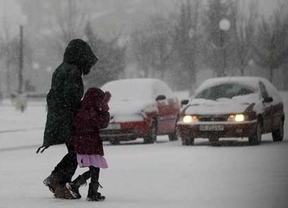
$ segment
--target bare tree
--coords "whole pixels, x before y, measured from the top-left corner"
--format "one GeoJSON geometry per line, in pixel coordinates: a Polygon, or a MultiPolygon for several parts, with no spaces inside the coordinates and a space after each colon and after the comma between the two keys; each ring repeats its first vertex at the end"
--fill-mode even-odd
{"type": "Polygon", "coordinates": [[[160,76],[161,79],[165,79],[164,77],[165,71],[168,71],[171,56],[172,46],[172,24],[165,17],[157,15],[152,15],[149,19],[149,23],[141,28],[133,31],[131,35],[131,47],[134,52],[134,56],[142,71],[144,77],[153,77],[160,76]]]}
{"type": "Polygon", "coordinates": [[[171,59],[172,49],[172,26],[169,20],[163,17],[158,15],[155,15],[151,17],[151,23],[149,29],[151,31],[149,34],[151,41],[152,45],[151,52],[153,57],[152,62],[152,68],[159,74],[161,79],[163,80],[165,79],[164,75],[169,69],[171,59]]]}
{"type": "Polygon", "coordinates": [[[151,67],[153,61],[153,57],[151,52],[152,48],[152,42],[147,33],[145,28],[135,29],[131,34],[131,43],[130,45],[133,56],[135,59],[140,69],[140,74],[142,74],[141,76],[145,77],[149,77],[149,71],[151,67]]]}
{"type": "Polygon", "coordinates": [[[208,3],[208,7],[206,12],[207,16],[205,20],[206,30],[205,32],[207,36],[208,47],[207,62],[215,71],[215,75],[219,77],[220,76],[224,76],[226,73],[226,67],[229,63],[229,57],[231,60],[231,55],[234,47],[230,44],[233,28],[235,25],[230,23],[236,19],[235,15],[235,5],[234,7],[235,2],[231,0],[225,0],[227,1],[219,0],[209,0],[208,3]],[[227,28],[226,31],[220,28],[220,22],[224,20],[230,24],[232,28],[227,28]]]}
{"type": "Polygon", "coordinates": [[[249,5],[246,5],[246,1],[237,1],[238,4],[235,4],[236,8],[235,10],[237,13],[235,16],[234,22],[231,23],[236,26],[234,27],[235,31],[235,34],[233,44],[234,42],[235,52],[235,63],[237,67],[240,71],[240,73],[243,77],[245,68],[248,66],[249,62],[252,58],[252,53],[251,42],[254,42],[255,37],[256,27],[257,27],[256,22],[258,15],[258,11],[254,9],[258,7],[258,1],[252,1],[247,4],[249,5]]]}
{"type": "Polygon", "coordinates": [[[55,1],[56,0],[49,2],[51,11],[54,16],[52,23],[52,29],[57,34],[55,39],[57,44],[55,46],[60,53],[62,54],[65,47],[71,39],[82,37],[85,36],[83,32],[85,27],[87,23],[87,15],[83,12],[82,8],[83,4],[79,1],[75,0],[67,0],[55,1]]]}
{"type": "Polygon", "coordinates": [[[125,60],[126,50],[126,45],[119,45],[119,39],[115,38],[110,41],[104,41],[96,36],[92,28],[90,23],[88,23],[85,28],[85,36],[87,37],[87,41],[93,50],[97,55],[99,59],[96,65],[89,75],[83,79],[85,80],[87,86],[96,86],[100,87],[107,82],[113,80],[118,79],[120,74],[123,73],[126,66],[125,60]]]}
{"type": "Polygon", "coordinates": [[[188,77],[186,75],[187,81],[193,86],[189,86],[191,91],[196,80],[196,63],[199,45],[200,29],[200,23],[201,1],[197,0],[192,2],[188,0],[181,4],[179,16],[176,23],[175,30],[175,35],[173,49],[175,49],[178,57],[180,61],[181,69],[184,73],[187,73],[188,77]]]}
{"type": "Polygon", "coordinates": [[[251,45],[253,46],[254,58],[255,62],[262,67],[269,69],[269,77],[270,81],[273,81],[274,75],[274,71],[288,62],[288,15],[286,7],[280,6],[273,14],[269,19],[262,17],[257,36],[257,42],[251,45]]]}

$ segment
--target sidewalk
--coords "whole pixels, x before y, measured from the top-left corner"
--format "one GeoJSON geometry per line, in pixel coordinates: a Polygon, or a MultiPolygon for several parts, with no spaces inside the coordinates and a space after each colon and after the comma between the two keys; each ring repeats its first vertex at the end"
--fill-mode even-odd
{"type": "Polygon", "coordinates": [[[0,105],[0,151],[8,150],[18,148],[31,147],[35,147],[35,152],[37,147],[41,145],[43,141],[43,133],[46,120],[46,109],[44,104],[40,104],[30,103],[27,108],[23,113],[15,108],[16,107],[8,103],[0,105]]]}

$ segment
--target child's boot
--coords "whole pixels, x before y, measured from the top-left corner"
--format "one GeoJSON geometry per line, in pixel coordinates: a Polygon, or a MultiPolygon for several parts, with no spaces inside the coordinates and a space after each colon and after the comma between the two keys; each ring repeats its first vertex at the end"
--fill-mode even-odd
{"type": "Polygon", "coordinates": [[[89,201],[104,201],[106,197],[102,195],[98,191],[99,186],[102,187],[98,182],[94,184],[90,183],[89,185],[88,194],[86,200],[89,201]]]}
{"type": "Polygon", "coordinates": [[[75,180],[69,183],[66,183],[66,186],[69,191],[73,197],[78,198],[76,199],[80,199],[81,197],[80,192],[79,194],[79,189],[82,185],[86,184],[86,179],[81,175],[79,175],[75,180]]]}

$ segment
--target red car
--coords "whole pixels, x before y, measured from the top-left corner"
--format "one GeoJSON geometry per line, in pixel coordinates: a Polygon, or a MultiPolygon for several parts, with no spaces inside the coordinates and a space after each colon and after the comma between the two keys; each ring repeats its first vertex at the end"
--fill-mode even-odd
{"type": "Polygon", "coordinates": [[[111,117],[109,126],[105,129],[101,130],[101,136],[104,141],[110,141],[111,144],[117,144],[121,141],[125,141],[134,140],[138,138],[143,138],[145,143],[154,143],[157,139],[157,135],[168,135],[170,140],[177,140],[176,131],[176,124],[179,118],[180,110],[178,99],[171,89],[163,81],[156,79],[140,78],[138,79],[126,79],[111,81],[102,86],[102,90],[111,92],[112,97],[109,103],[111,117]]]}
{"type": "Polygon", "coordinates": [[[182,109],[180,121],[177,124],[178,132],[181,138],[183,145],[193,145],[196,138],[208,138],[210,142],[218,141],[219,138],[248,137],[249,144],[258,146],[261,142],[261,135],[265,133],[272,133],[273,141],[282,141],[284,133],[284,124],[285,118],[282,99],[276,88],[266,79],[257,77],[224,77],[222,78],[214,78],[204,81],[200,87],[196,90],[194,98],[189,101],[182,101],[186,106],[182,109]]]}

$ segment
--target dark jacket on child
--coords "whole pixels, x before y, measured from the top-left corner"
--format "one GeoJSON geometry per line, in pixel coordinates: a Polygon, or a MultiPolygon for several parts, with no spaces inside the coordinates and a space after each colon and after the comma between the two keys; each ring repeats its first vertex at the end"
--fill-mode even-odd
{"type": "Polygon", "coordinates": [[[95,88],[89,88],[85,94],[81,104],[81,108],[79,112],[76,117],[75,123],[76,133],[73,141],[75,153],[80,154],[92,155],[95,154],[104,156],[103,143],[101,138],[99,134],[99,130],[107,127],[109,123],[110,115],[106,108],[105,110],[102,109],[103,101],[105,94],[101,89],[95,88]]]}

